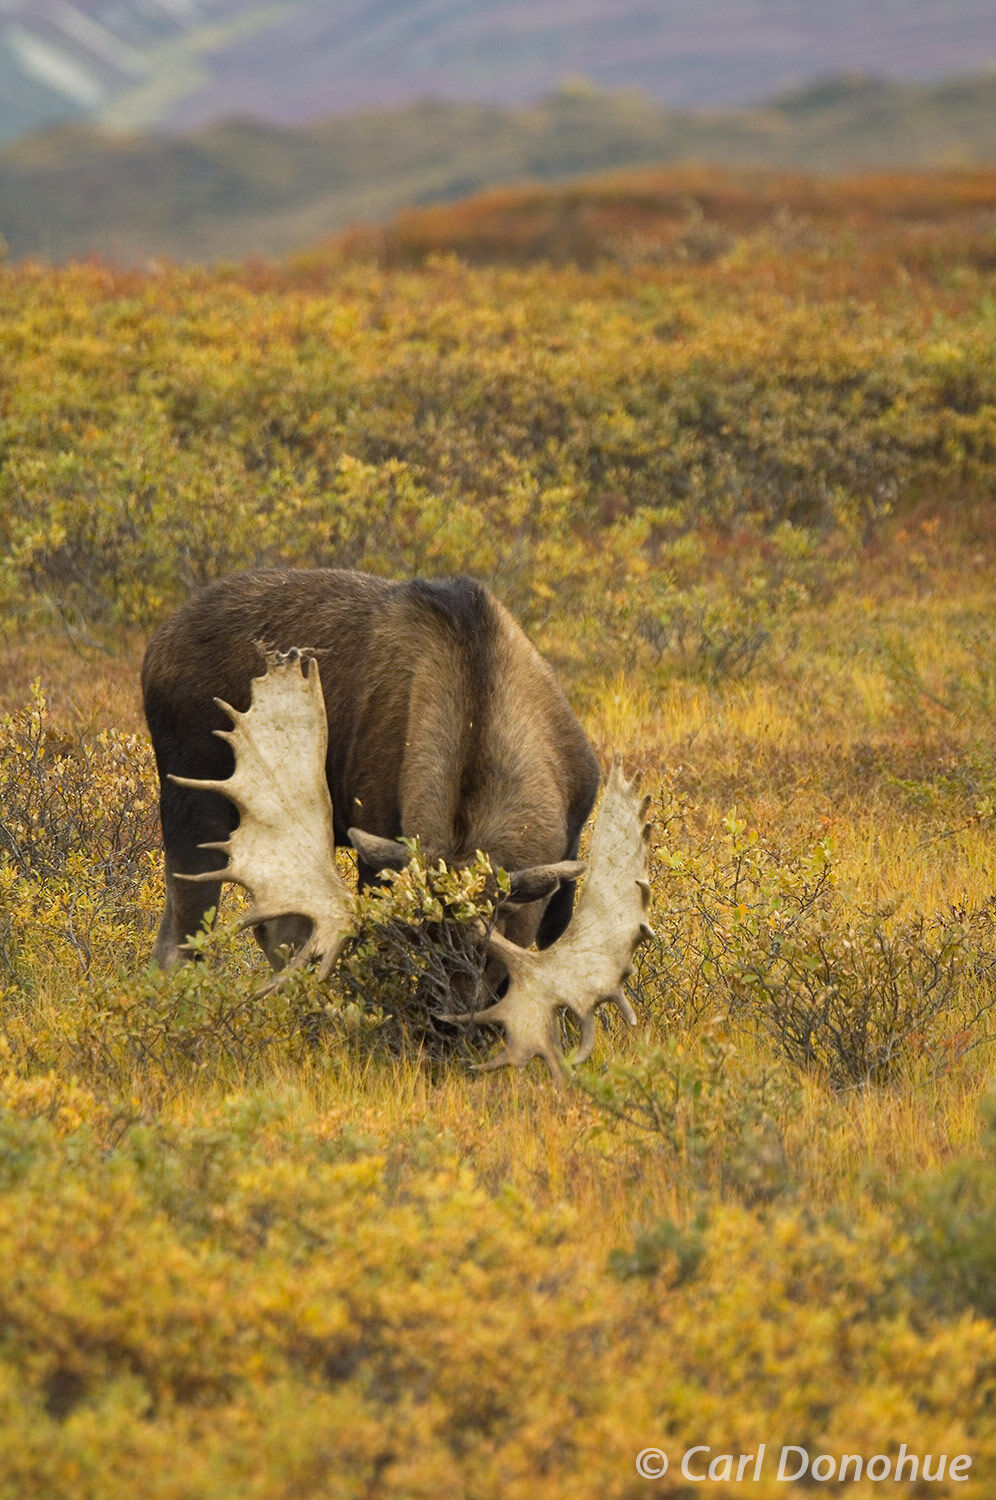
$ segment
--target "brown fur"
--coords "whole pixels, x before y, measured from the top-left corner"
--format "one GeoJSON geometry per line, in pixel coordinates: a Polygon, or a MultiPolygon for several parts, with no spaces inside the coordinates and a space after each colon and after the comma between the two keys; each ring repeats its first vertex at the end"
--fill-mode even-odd
{"type": "MultiPolygon", "coordinates": [[[[243,712],[249,707],[251,679],[262,671],[258,640],[279,649],[307,648],[318,660],[329,723],[327,771],[338,842],[345,843],[350,825],[385,838],[418,835],[429,855],[458,863],[482,849],[509,871],[576,857],[579,834],[598,790],[596,758],[551,670],[510,615],[484,586],[466,578],[396,583],[347,570],[253,571],[220,579],[195,595],[154,634],[141,671],[145,708],[159,771],[168,897],[154,956],[165,965],[176,961],[181,945],[218,899],[219,885],[176,881],[174,875],[214,869],[218,856],[196,846],[228,837],[237,816],[221,794],[174,786],[167,774],[216,779],[232,774],[232,749],[211,732],[229,724],[215,696],[243,712]]],[[[567,882],[548,904],[536,903],[512,915],[506,929],[515,941],[550,943],[565,929],[573,903],[573,885],[567,882]]],[[[294,924],[281,928],[281,941],[298,940],[294,924]]],[[[360,881],[374,877],[360,860],[360,881]]],[[[263,943],[272,954],[274,934],[263,943]]]]}

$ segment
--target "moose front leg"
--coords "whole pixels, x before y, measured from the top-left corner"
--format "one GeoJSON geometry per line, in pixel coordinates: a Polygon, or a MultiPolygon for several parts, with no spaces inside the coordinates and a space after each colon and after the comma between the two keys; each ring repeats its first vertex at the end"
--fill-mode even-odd
{"type": "Polygon", "coordinates": [[[221,891],[221,882],[193,882],[179,878],[168,857],[165,864],[165,900],[164,909],[153,951],[153,960],[164,970],[171,969],[189,956],[185,946],[188,940],[200,930],[206,914],[212,907],[217,908],[221,891]]]}

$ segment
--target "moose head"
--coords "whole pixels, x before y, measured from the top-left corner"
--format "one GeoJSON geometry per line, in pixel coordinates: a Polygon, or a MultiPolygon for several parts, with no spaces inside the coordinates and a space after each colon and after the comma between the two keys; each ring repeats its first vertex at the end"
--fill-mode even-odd
{"type": "MultiPolygon", "coordinates": [[[[228,856],[226,867],[178,876],[194,882],[232,881],[247,889],[253,902],[245,924],[256,926],[292,918],[305,925],[308,935],[288,964],[277,971],[260,994],[270,993],[298,968],[315,959],[322,977],[329,973],[354,929],[354,897],[336,869],[333,808],[326,774],[329,728],[318,665],[313,655],[295,648],[284,652],[265,650],[266,671],[252,680],[250,708],[243,712],[216,698],[232,727],[213,731],[231,746],[236,768],[226,780],[169,775],[177,786],[223,794],[236,808],[240,821],[228,838],[200,845],[228,856]]],[[[593,1045],[595,1009],[604,1002],[614,1004],[631,1025],[636,1018],[622,988],[638,944],[652,933],[645,918],[650,896],[647,871],[649,797],[640,797],[636,783],[627,781],[617,757],[606,783],[586,865],[569,860],[510,873],[507,898],[512,905],[549,896],[560,884],[587,872],[568,927],[552,945],[536,952],[517,944],[497,927],[487,934],[488,949],[508,974],[506,992],[484,1009],[455,1019],[504,1027],[504,1050],[486,1066],[523,1065],[541,1055],[556,1078],[563,1064],[558,1013],[570,1011],[580,1027],[579,1060],[588,1056],[593,1045]]],[[[350,829],[350,839],[370,866],[398,868],[410,854],[406,845],[350,829]]]]}

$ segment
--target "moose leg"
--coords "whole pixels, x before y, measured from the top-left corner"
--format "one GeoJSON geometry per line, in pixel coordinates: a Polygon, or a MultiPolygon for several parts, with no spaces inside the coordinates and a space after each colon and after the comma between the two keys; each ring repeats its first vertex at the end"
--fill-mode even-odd
{"type": "Polygon", "coordinates": [[[163,969],[171,969],[190,955],[185,949],[186,941],[200,930],[206,913],[219,903],[222,881],[184,879],[185,875],[201,874],[217,870],[225,858],[214,850],[201,848],[200,844],[227,838],[236,816],[226,798],[177,786],[163,775],[160,802],[164,849],[165,904],[152,958],[163,969]]]}
{"type": "Polygon", "coordinates": [[[217,908],[221,890],[221,882],[191,882],[178,878],[167,856],[165,871],[166,896],[163,914],[153,952],[153,959],[163,970],[173,968],[187,956],[183,948],[187,939],[197,933],[208,910],[213,907],[217,908]]]}

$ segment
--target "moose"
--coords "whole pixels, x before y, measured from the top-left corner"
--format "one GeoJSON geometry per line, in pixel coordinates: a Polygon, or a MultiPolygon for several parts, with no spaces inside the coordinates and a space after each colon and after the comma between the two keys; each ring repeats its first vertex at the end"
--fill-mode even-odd
{"type": "Polygon", "coordinates": [[[608,999],[635,1020],[621,987],[636,946],[647,933],[646,804],[614,764],[592,843],[590,870],[574,913],[580,835],[598,794],[598,761],[552,670],[507,610],[483,584],[466,577],[394,581],[340,569],[264,569],[223,577],[200,590],[152,635],[142,668],[143,699],[160,779],[166,899],[153,957],[163,969],[178,963],[227,879],[243,884],[254,897],[249,921],[279,983],[288,971],[314,957],[328,973],[351,931],[350,896],[335,866],[335,843],[354,846],[361,888],[411,858],[408,840],[417,836],[428,858],[458,865],[483,850],[509,877],[487,945],[506,976],[504,994],[472,1019],[502,1022],[508,1037],[501,1061],[523,1063],[539,1052],[554,1071],[560,1061],[557,1015],[565,1005],[579,1017],[583,1052],[592,1045],[595,1006],[608,999]]]}

